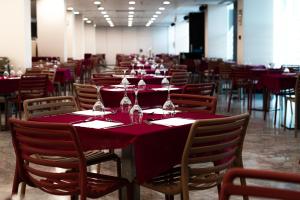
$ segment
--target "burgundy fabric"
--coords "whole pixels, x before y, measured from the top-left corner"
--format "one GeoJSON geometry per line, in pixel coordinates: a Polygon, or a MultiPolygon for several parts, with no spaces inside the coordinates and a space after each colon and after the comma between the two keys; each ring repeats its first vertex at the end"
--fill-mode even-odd
{"type": "MultiPolygon", "coordinates": [[[[161,82],[163,78],[164,77],[156,77],[152,75],[144,75],[143,78],[146,84],[159,84],[157,85],[161,84],[161,82]]],[[[129,84],[137,85],[141,78],[141,77],[142,76],[138,75],[132,78],[130,77],[129,76],[128,81],[131,83],[129,84]]],[[[170,79],[169,75],[168,78],[169,79],[170,79]]]]}
{"type": "Polygon", "coordinates": [[[274,73],[275,74],[272,73],[268,74],[262,75],[261,79],[261,83],[263,87],[264,87],[269,91],[273,93],[278,93],[282,90],[286,89],[290,89],[295,87],[296,80],[297,78],[295,73],[278,74],[274,73]]]}
{"type": "Polygon", "coordinates": [[[58,68],[57,70],[56,68],[55,81],[56,82],[58,82],[62,84],[69,82],[72,80],[73,80],[72,73],[71,75],[71,70],[67,68],[58,68]]]}
{"type": "MultiPolygon", "coordinates": [[[[107,129],[94,129],[90,128],[76,127],[80,139],[84,150],[102,149],[111,148],[124,148],[131,144],[133,145],[135,157],[136,177],[139,182],[143,182],[148,180],[171,168],[175,165],[180,163],[182,154],[191,125],[187,125],[175,127],[170,127],[158,125],[150,125],[143,123],[129,126],[107,129]]],[[[30,119],[34,121],[70,123],[79,122],[90,117],[71,114],[65,114],[63,115],[48,116],[30,119]]],[[[216,115],[205,113],[177,113],[175,117],[181,117],[193,119],[209,119],[223,117],[220,115],[216,115]]],[[[128,113],[119,113],[114,115],[106,115],[105,118],[108,118],[128,124],[130,120],[128,113]]],[[[144,114],[143,119],[161,119],[163,115],[148,114],[144,114]]],[[[96,119],[103,120],[100,116],[96,119]]]]}
{"type": "MultiPolygon", "coordinates": [[[[166,101],[167,97],[167,91],[155,91],[151,89],[154,88],[159,88],[162,86],[160,85],[146,85],[146,89],[144,90],[139,91],[138,96],[139,105],[143,107],[160,106],[162,106],[165,101],[166,101]]],[[[109,86],[101,89],[101,94],[103,102],[106,107],[119,107],[121,99],[122,99],[124,95],[124,91],[111,91],[109,90],[114,88],[109,86]]],[[[129,98],[131,99],[132,103],[134,103],[134,93],[133,89],[129,89],[127,92],[129,98]]],[[[172,93],[181,93],[182,89],[182,87],[177,87],[180,89],[176,90],[171,90],[172,93]]]]}
{"type": "Polygon", "coordinates": [[[8,94],[13,93],[18,90],[18,87],[20,78],[8,78],[0,77],[0,94],[8,94]]]}

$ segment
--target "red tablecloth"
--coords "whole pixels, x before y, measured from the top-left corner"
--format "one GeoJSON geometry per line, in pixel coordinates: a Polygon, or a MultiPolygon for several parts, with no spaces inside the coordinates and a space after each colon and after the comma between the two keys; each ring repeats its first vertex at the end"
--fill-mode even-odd
{"type": "Polygon", "coordinates": [[[58,68],[57,70],[56,68],[55,78],[55,82],[58,82],[62,84],[69,82],[72,80],[73,80],[72,73],[71,75],[71,70],[67,68],[58,68]]]}
{"type": "MultiPolygon", "coordinates": [[[[144,75],[143,78],[146,84],[157,84],[157,85],[161,84],[161,82],[164,77],[163,75],[155,76],[151,74],[146,74],[148,75],[144,75]]],[[[141,78],[141,76],[139,75],[135,75],[137,76],[132,77],[134,76],[128,76],[128,78],[127,78],[130,83],[130,84],[137,85],[141,78]]],[[[118,77],[122,78],[125,76],[121,75],[113,75],[114,77],[118,77]]],[[[166,76],[169,80],[170,80],[170,76],[166,76]]]]}
{"type": "Polygon", "coordinates": [[[279,93],[281,90],[294,88],[295,86],[296,80],[297,78],[295,73],[287,73],[285,74],[268,74],[262,75],[261,80],[261,85],[266,88],[269,92],[275,93],[279,93]]]}
{"type": "MultiPolygon", "coordinates": [[[[167,91],[154,91],[153,88],[161,88],[161,85],[149,85],[151,84],[147,85],[145,90],[140,90],[138,96],[139,105],[143,107],[160,106],[162,106],[165,101],[166,101],[167,97],[167,91]]],[[[120,106],[120,102],[124,95],[124,91],[116,91],[116,88],[112,87],[105,87],[101,89],[101,94],[103,102],[106,107],[118,107],[120,106]]],[[[132,103],[134,103],[134,93],[133,88],[132,88],[127,91],[128,96],[131,100],[132,103]]],[[[172,93],[181,93],[182,89],[182,87],[178,86],[176,90],[171,90],[172,93]]]]}
{"type": "MultiPolygon", "coordinates": [[[[94,129],[90,128],[76,127],[78,134],[84,150],[115,148],[124,148],[131,144],[133,145],[135,157],[136,177],[139,182],[143,182],[152,178],[169,169],[175,165],[180,163],[183,150],[189,131],[191,125],[187,125],[174,127],[170,127],[159,125],[149,125],[144,123],[130,126],[107,129],[94,129]]],[[[50,122],[69,123],[82,121],[89,117],[71,114],[65,114],[63,115],[50,116],[35,118],[31,120],[35,121],[50,122]]],[[[204,113],[177,113],[175,117],[181,117],[193,119],[203,119],[218,118],[223,116],[204,113]]],[[[130,120],[128,113],[119,113],[114,115],[106,115],[105,118],[109,118],[115,120],[128,124],[130,120]]],[[[163,115],[144,114],[143,119],[160,119],[163,115]]]]}
{"type": "Polygon", "coordinates": [[[13,93],[18,90],[18,87],[20,78],[6,78],[0,77],[0,94],[8,94],[13,93]]]}

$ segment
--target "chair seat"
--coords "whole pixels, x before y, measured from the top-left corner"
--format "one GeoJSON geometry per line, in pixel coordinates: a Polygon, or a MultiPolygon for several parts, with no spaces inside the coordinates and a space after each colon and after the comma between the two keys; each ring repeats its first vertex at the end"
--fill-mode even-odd
{"type": "Polygon", "coordinates": [[[98,198],[105,195],[110,193],[120,188],[129,184],[129,183],[127,179],[111,176],[100,174],[91,173],[87,173],[87,197],[92,198],[98,198]]]}

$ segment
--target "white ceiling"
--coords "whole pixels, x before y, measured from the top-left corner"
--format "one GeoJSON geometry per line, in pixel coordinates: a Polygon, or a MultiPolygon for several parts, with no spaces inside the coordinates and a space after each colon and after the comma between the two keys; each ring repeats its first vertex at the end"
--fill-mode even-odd
{"type": "MultiPolygon", "coordinates": [[[[149,20],[155,13],[159,7],[165,7],[165,10],[159,15],[157,19],[151,26],[168,26],[175,21],[175,17],[178,16],[186,15],[190,12],[199,12],[199,6],[203,4],[213,4],[226,3],[233,0],[169,0],[171,3],[168,5],[163,5],[163,0],[136,0],[135,8],[135,12],[133,20],[133,26],[145,26],[149,20]]],[[[98,0],[101,2],[101,6],[105,8],[105,10],[110,17],[115,26],[127,26],[128,22],[128,7],[130,6],[128,3],[129,0],[98,0]]],[[[97,24],[97,26],[108,26],[108,24],[101,13],[97,8],[97,5],[94,4],[94,0],[66,0],[67,4],[66,7],[73,7],[75,11],[79,11],[84,17],[87,17],[92,20],[94,24],[97,24]]],[[[184,20],[180,18],[179,20],[184,20]]]]}

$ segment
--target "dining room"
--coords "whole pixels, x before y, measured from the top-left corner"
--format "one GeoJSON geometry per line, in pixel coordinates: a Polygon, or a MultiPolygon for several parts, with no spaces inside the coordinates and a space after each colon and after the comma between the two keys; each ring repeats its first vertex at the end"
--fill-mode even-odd
{"type": "Polygon", "coordinates": [[[168,0],[8,0],[0,2],[0,67],[0,159],[0,199],[40,199],[48,200],[70,199],[171,200],[178,199],[189,200],[266,199],[300,199],[300,149],[298,131],[300,127],[300,47],[299,29],[300,15],[297,11],[300,5],[298,0],[168,0]]]}

